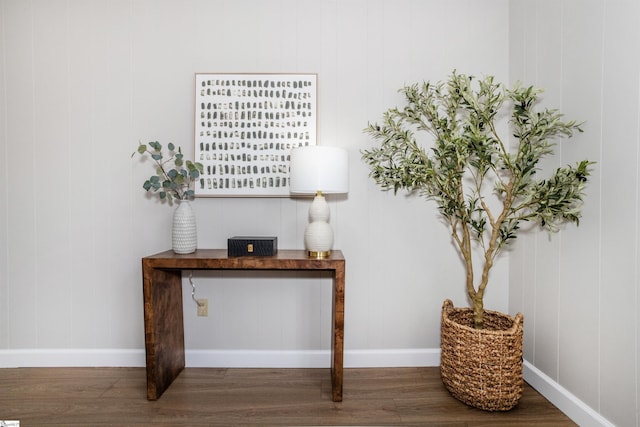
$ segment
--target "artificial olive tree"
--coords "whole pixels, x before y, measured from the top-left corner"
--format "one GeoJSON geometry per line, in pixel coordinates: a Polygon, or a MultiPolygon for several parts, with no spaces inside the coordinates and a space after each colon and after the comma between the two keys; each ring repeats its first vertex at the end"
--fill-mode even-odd
{"type": "Polygon", "coordinates": [[[466,290],[474,310],[474,327],[482,329],[484,308],[483,299],[494,261],[503,248],[516,237],[522,221],[535,221],[552,233],[564,222],[579,223],[585,185],[592,162],[584,159],[575,165],[558,168],[547,178],[538,177],[540,160],[553,154],[557,139],[571,137],[575,131],[583,131],[576,121],[562,121],[563,116],[556,110],[536,108],[541,89],[517,85],[510,90],[490,76],[479,79],[454,72],[446,82],[414,84],[401,89],[406,101],[404,108],[392,108],[385,112],[381,124],[369,124],[365,130],[380,145],[361,152],[370,169],[370,175],[384,190],[408,190],[435,201],[451,231],[453,240],[464,261],[466,272],[466,290]],[[480,278],[474,276],[473,253],[476,247],[481,251],[480,278]],[[510,129],[510,136],[499,135],[497,121],[510,129]]]}

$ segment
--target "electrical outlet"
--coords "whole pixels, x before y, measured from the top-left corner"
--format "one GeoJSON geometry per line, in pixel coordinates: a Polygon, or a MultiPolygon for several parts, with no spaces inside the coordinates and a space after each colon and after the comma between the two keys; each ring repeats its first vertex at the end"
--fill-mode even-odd
{"type": "Polygon", "coordinates": [[[208,315],[208,299],[204,298],[200,299],[197,299],[198,306],[197,309],[197,316],[203,317],[207,317],[208,315]]]}

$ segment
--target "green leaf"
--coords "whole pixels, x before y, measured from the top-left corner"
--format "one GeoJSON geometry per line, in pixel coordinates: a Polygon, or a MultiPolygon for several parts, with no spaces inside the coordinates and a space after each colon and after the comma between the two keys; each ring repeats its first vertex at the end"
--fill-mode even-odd
{"type": "Polygon", "coordinates": [[[172,143],[167,144],[168,153],[163,154],[162,149],[162,145],[157,141],[153,141],[146,144],[139,143],[138,150],[140,154],[150,152],[151,158],[155,163],[155,167],[156,175],[153,175],[143,183],[143,188],[147,191],[154,191],[163,202],[168,201],[170,205],[173,199],[180,199],[193,196],[195,192],[191,187],[204,169],[203,165],[184,158],[180,147],[172,143]],[[154,151],[149,152],[149,147],[154,151]]]}

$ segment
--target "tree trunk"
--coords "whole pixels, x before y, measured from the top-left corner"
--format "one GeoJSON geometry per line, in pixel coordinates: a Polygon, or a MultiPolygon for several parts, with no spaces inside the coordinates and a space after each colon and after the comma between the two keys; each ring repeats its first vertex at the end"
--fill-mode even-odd
{"type": "Polygon", "coordinates": [[[475,329],[482,329],[483,327],[484,307],[483,302],[483,298],[477,295],[472,298],[473,308],[473,313],[474,325],[473,325],[475,329]]]}

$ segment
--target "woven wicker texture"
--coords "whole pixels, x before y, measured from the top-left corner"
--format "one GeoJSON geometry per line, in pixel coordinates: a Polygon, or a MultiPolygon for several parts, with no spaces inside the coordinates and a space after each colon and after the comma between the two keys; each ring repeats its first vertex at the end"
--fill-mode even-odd
{"type": "Polygon", "coordinates": [[[523,393],[522,360],[523,316],[519,313],[513,318],[505,314],[486,310],[484,316],[484,329],[473,329],[473,312],[471,308],[455,308],[449,299],[443,303],[441,333],[441,376],[446,387],[455,398],[471,406],[490,411],[504,411],[512,409],[518,402],[523,393]]]}

